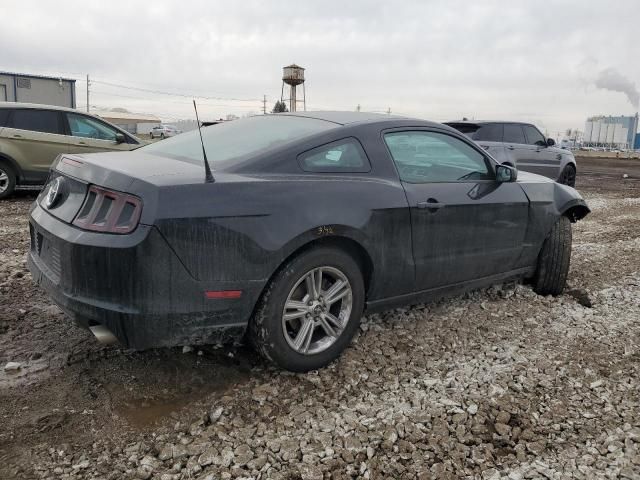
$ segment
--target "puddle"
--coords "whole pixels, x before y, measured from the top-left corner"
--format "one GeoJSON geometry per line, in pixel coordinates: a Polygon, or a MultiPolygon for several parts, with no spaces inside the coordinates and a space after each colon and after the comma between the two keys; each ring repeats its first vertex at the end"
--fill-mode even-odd
{"type": "Polygon", "coordinates": [[[113,401],[115,413],[136,429],[142,429],[159,423],[178,414],[183,410],[213,394],[221,394],[237,384],[245,382],[249,379],[250,371],[247,365],[216,356],[212,357],[198,357],[195,361],[193,355],[178,354],[177,357],[164,359],[156,364],[153,369],[148,369],[141,375],[132,375],[127,383],[105,382],[104,386],[113,401]]]}
{"type": "Polygon", "coordinates": [[[174,413],[186,407],[193,401],[197,399],[202,399],[207,393],[203,393],[195,398],[183,399],[177,398],[172,400],[164,399],[155,400],[143,399],[136,399],[126,403],[121,407],[116,409],[116,414],[122,417],[133,427],[140,429],[153,425],[169,417],[174,413]]]}

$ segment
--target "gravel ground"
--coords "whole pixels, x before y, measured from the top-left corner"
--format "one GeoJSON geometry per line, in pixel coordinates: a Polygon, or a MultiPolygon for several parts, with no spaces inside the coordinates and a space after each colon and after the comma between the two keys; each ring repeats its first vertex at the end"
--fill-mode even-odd
{"type": "Polygon", "coordinates": [[[550,478],[640,478],[640,162],[588,160],[580,163],[579,186],[594,212],[575,226],[573,255],[568,292],[558,298],[536,296],[528,286],[509,284],[435,303],[366,316],[355,340],[338,362],[319,372],[296,376],[267,366],[247,348],[158,349],[142,353],[97,345],[86,332],[70,324],[44,294],[34,287],[25,265],[28,237],[26,220],[32,196],[25,195],[0,203],[0,478],[203,479],[234,478],[312,479],[335,478],[550,478]],[[16,370],[3,370],[10,361],[19,364],[16,370]]]}

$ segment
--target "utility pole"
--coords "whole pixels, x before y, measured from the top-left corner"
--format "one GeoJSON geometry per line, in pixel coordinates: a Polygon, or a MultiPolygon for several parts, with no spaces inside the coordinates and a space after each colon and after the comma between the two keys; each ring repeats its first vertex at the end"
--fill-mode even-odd
{"type": "Polygon", "coordinates": [[[356,108],[356,111],[359,112],[361,111],[361,106],[359,103],[356,108]]]}
{"type": "Polygon", "coordinates": [[[267,115],[266,114],[266,106],[267,102],[266,97],[266,93],[263,97],[263,114],[267,115]]]}
{"type": "Polygon", "coordinates": [[[389,115],[391,114],[391,109],[389,106],[386,113],[389,115]]]}
{"type": "Polygon", "coordinates": [[[90,83],[89,76],[87,73],[86,80],[86,109],[88,114],[90,112],[89,99],[89,91],[90,83]]]}

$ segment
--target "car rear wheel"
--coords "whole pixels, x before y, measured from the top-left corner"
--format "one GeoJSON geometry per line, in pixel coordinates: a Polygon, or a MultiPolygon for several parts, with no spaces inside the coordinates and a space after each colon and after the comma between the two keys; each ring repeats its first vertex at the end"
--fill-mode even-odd
{"type": "Polygon", "coordinates": [[[8,197],[14,192],[16,184],[16,178],[15,174],[12,169],[5,164],[0,162],[0,200],[8,197]]]}
{"type": "Polygon", "coordinates": [[[307,251],[287,262],[279,271],[264,291],[249,328],[250,340],[263,357],[290,371],[303,372],[323,367],[338,357],[350,342],[358,327],[364,306],[364,283],[359,266],[351,256],[341,250],[323,247],[307,251]]]}
{"type": "Polygon", "coordinates": [[[559,183],[573,187],[575,187],[576,175],[576,170],[574,166],[569,164],[570,165],[566,165],[561,174],[559,183]]]}
{"type": "Polygon", "coordinates": [[[570,220],[563,216],[558,219],[544,243],[538,258],[537,269],[534,278],[534,289],[538,294],[545,295],[558,295],[562,293],[565,287],[570,264],[572,237],[572,232],[570,220]]]}

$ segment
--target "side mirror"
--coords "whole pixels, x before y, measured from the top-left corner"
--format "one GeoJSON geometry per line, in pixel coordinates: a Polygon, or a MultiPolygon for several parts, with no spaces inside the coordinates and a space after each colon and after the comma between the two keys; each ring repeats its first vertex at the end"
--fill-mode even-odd
{"type": "Polygon", "coordinates": [[[121,144],[126,142],[126,138],[124,134],[120,133],[117,133],[115,137],[115,140],[117,144],[121,144]]]}
{"type": "Polygon", "coordinates": [[[496,181],[503,183],[504,182],[515,182],[517,179],[517,168],[506,165],[500,164],[496,166],[496,181]]]}
{"type": "Polygon", "coordinates": [[[546,140],[546,144],[549,148],[550,147],[555,145],[555,141],[551,138],[547,138],[546,140]]]}

